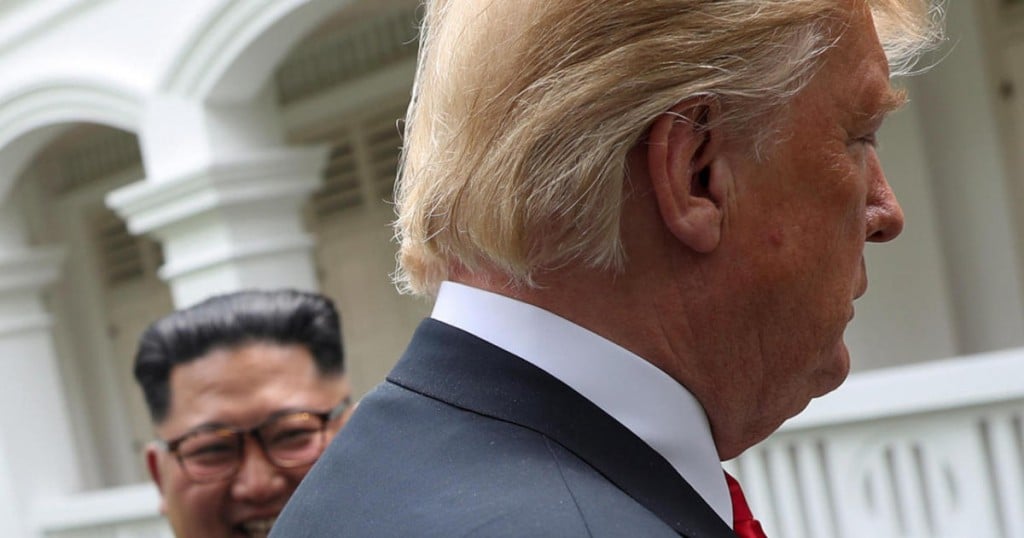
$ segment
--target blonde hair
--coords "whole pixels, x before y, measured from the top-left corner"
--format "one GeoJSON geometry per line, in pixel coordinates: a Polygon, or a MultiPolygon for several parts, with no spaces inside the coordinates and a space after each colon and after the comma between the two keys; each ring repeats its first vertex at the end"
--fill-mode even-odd
{"type": "MultiPolygon", "coordinates": [[[[799,91],[814,72],[819,56],[836,41],[833,20],[840,12],[839,0],[427,0],[417,76],[407,120],[400,177],[396,188],[397,220],[394,227],[401,246],[396,281],[401,291],[431,295],[452,269],[501,271],[512,284],[531,286],[537,272],[580,263],[596,268],[621,268],[624,264],[619,232],[627,153],[641,140],[652,121],[684,99],[710,95],[721,105],[720,126],[749,137],[755,150],[770,133],[770,125],[761,120],[799,91]]],[[[920,52],[939,38],[939,11],[927,0],[870,0],[880,38],[896,75],[909,69],[920,52]]]]}

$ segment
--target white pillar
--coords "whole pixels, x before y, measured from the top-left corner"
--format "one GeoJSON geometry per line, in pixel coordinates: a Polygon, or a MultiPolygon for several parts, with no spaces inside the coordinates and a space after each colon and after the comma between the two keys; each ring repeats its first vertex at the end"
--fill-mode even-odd
{"type": "Polygon", "coordinates": [[[312,291],[319,288],[312,255],[313,240],[304,229],[301,210],[312,191],[321,183],[321,171],[326,162],[328,147],[286,147],[282,140],[276,102],[267,91],[257,101],[244,105],[203,105],[172,96],[156,98],[149,104],[140,136],[147,179],[109,193],[106,204],[120,214],[134,234],[151,234],[163,243],[165,262],[159,274],[169,284],[177,307],[189,306],[213,294],[247,288],[290,287],[312,291]]]}
{"type": "Polygon", "coordinates": [[[159,275],[170,285],[176,306],[181,307],[193,304],[213,294],[253,287],[291,287],[307,290],[318,289],[312,254],[313,239],[302,229],[301,208],[308,196],[320,183],[320,172],[326,156],[326,148],[279,148],[198,170],[174,180],[146,181],[127,186],[108,195],[107,203],[125,219],[131,232],[152,234],[163,243],[165,261],[159,275]]]}
{"type": "Polygon", "coordinates": [[[935,194],[938,220],[947,265],[960,354],[1024,345],[1024,316],[1017,244],[1008,205],[1009,193],[1004,159],[1000,152],[999,127],[995,119],[996,99],[992,78],[986,68],[987,57],[979,25],[977,2],[954,1],[947,3],[951,49],[935,68],[914,82],[911,96],[918,102],[935,194]]]}
{"type": "Polygon", "coordinates": [[[59,277],[63,256],[59,249],[15,249],[5,246],[0,255],[0,361],[3,373],[0,378],[0,500],[4,506],[0,510],[0,536],[31,536],[33,515],[44,509],[48,500],[78,491],[81,485],[72,433],[51,332],[51,319],[44,304],[43,293],[59,277]]]}

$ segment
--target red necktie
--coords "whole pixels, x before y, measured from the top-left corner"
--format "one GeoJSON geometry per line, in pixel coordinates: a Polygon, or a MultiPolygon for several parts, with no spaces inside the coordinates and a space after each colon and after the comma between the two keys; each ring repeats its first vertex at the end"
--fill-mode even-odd
{"type": "Polygon", "coordinates": [[[767,538],[759,522],[753,518],[752,514],[739,484],[731,475],[725,473],[726,480],[728,485],[733,507],[734,531],[739,538],[767,538]]]}

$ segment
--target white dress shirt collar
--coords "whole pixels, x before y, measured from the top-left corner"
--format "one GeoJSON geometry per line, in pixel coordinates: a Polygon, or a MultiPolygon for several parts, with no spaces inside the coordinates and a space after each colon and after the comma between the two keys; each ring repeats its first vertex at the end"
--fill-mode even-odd
{"type": "Polygon", "coordinates": [[[571,387],[634,433],[669,462],[730,527],[733,521],[731,500],[704,410],[688,390],[662,371],[633,353],[598,335],[550,312],[520,301],[453,282],[444,282],[441,286],[431,317],[470,333],[531,363],[571,387]]]}

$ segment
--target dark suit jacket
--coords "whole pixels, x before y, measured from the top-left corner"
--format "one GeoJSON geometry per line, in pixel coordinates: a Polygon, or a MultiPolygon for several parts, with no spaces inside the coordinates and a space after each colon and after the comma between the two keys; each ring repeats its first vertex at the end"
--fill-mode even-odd
{"type": "MultiPolygon", "coordinates": [[[[736,538],[731,530],[661,456],[611,417],[563,383],[529,363],[459,329],[429,318],[420,325],[409,347],[387,379],[361,402],[356,413],[303,481],[274,526],[272,537],[507,537],[736,538]]],[[[624,386],[623,397],[629,398],[629,388],[624,386]]]]}

